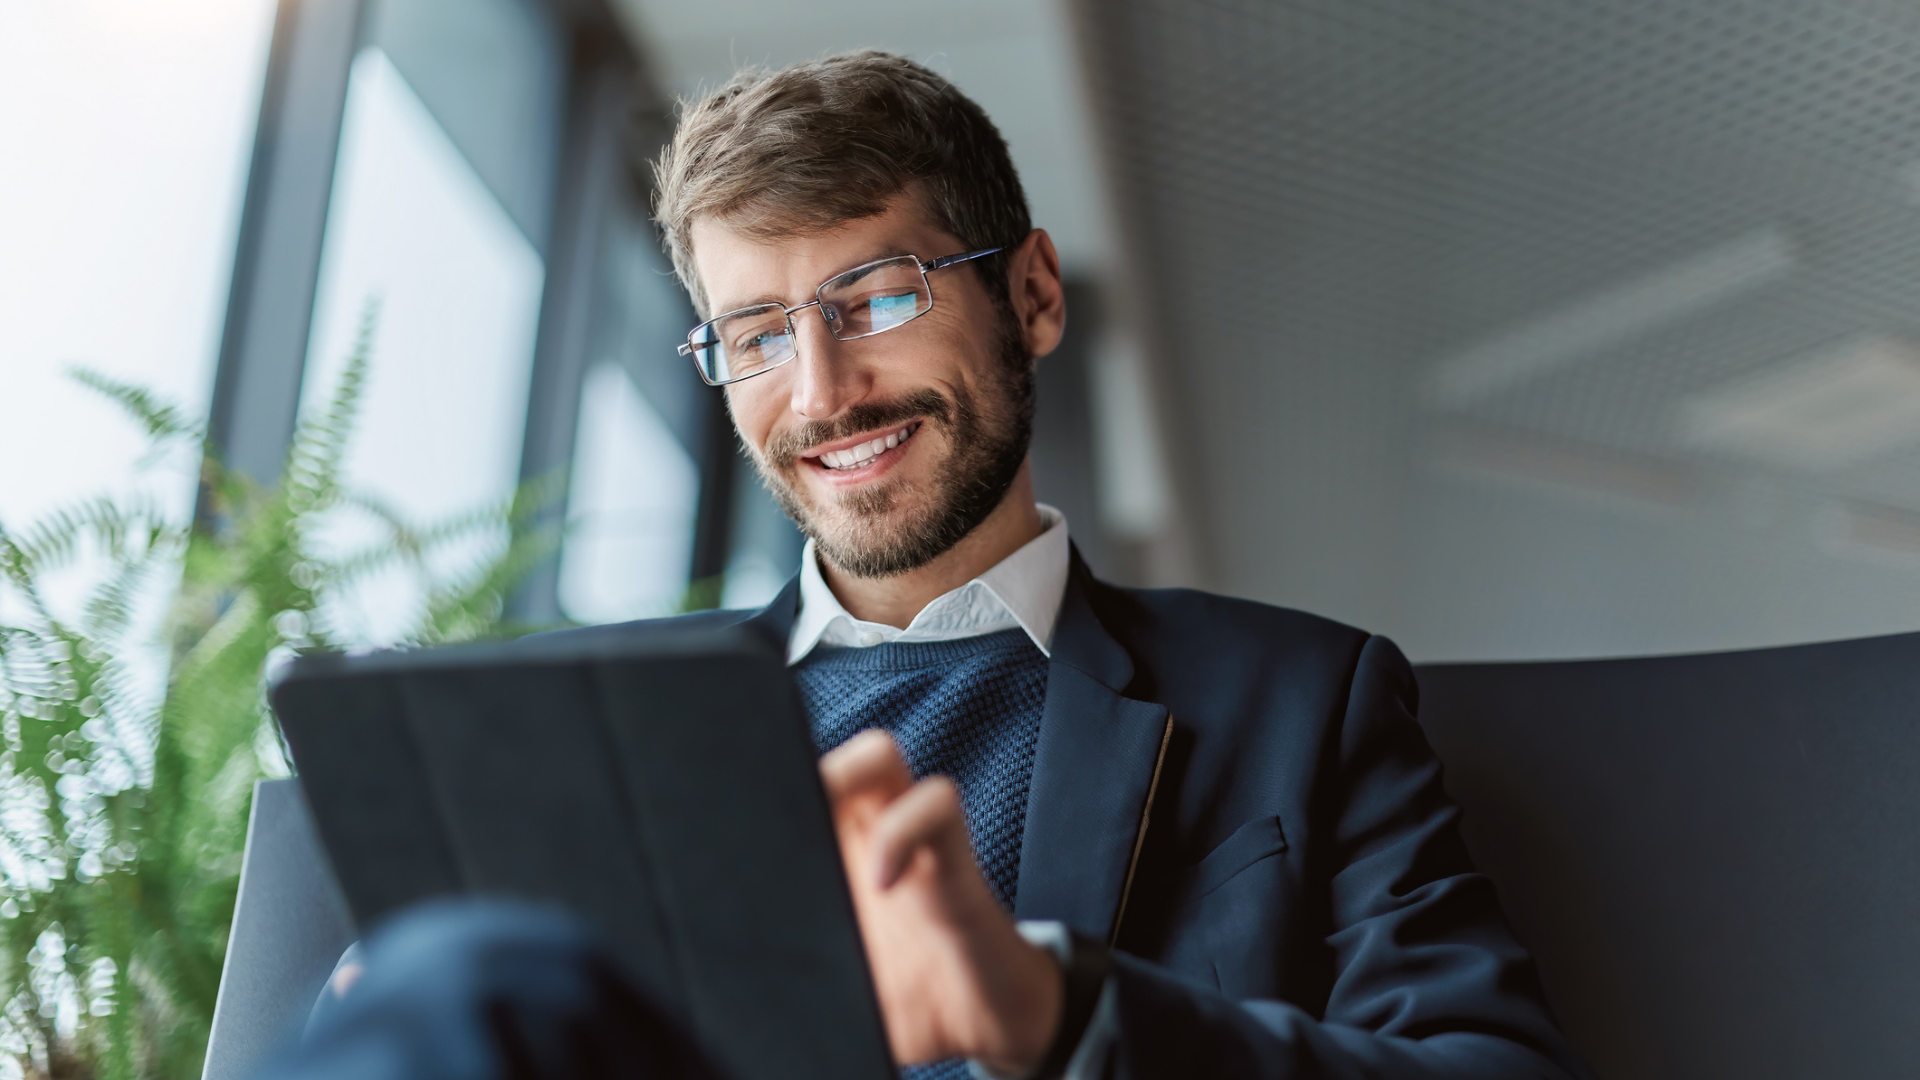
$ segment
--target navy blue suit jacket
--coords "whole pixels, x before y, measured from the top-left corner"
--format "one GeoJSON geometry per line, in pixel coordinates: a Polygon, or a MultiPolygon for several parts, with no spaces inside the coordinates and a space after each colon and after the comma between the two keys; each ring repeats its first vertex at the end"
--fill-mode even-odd
{"type": "MultiPolygon", "coordinates": [[[[1116,946],[1119,1029],[1115,1072],[1130,1077],[1566,1077],[1587,1075],[1549,1016],[1531,962],[1504,923],[1491,883],[1474,871],[1456,827],[1458,811],[1442,790],[1440,768],[1415,720],[1417,689],[1409,664],[1390,641],[1305,613],[1193,591],[1120,589],[1094,579],[1076,553],[1055,635],[1018,877],[1016,917],[1058,920],[1116,946]]],[[[650,633],[736,622],[760,630],[783,650],[799,603],[797,579],[759,613],[719,612],[565,633],[650,633]]]]}

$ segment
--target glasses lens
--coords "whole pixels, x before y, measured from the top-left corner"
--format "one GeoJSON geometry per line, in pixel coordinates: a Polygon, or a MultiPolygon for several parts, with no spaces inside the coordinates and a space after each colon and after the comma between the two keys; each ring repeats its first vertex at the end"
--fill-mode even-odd
{"type": "Polygon", "coordinates": [[[785,311],[778,305],[765,305],[730,313],[696,327],[689,338],[695,360],[708,381],[715,383],[737,381],[784,363],[796,354],[785,311]]]}
{"type": "Polygon", "coordinates": [[[863,265],[833,279],[819,289],[822,310],[835,337],[843,341],[876,334],[911,321],[931,308],[932,300],[916,257],[905,256],[863,265]]]}

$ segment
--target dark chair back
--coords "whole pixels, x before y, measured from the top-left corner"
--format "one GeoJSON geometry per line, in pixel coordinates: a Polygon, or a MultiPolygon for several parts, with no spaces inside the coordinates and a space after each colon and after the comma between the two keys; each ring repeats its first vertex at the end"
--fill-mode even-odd
{"type": "Polygon", "coordinates": [[[1479,867],[1493,879],[1515,931],[1536,955],[1549,998],[1572,1040],[1604,1078],[1920,1076],[1920,634],[1746,652],[1606,661],[1426,666],[1420,669],[1421,721],[1446,768],[1447,788],[1463,806],[1465,835],[1479,867]]]}

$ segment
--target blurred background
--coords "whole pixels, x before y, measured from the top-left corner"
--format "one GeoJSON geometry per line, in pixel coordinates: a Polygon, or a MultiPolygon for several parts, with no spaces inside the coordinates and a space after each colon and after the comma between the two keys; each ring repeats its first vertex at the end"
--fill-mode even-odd
{"type": "MultiPolygon", "coordinates": [[[[151,387],[204,417],[225,461],[270,484],[301,410],[325,401],[365,320],[373,327],[372,370],[348,474],[383,505],[424,521],[509,494],[520,481],[567,476],[566,541],[511,601],[520,618],[596,622],[662,613],[704,580],[729,607],[764,602],[795,569],[800,543],[738,456],[720,401],[673,351],[693,319],[647,220],[649,160],[670,130],[675,103],[735,72],[870,45],[910,55],[954,80],[999,123],[1071,282],[1069,340],[1043,364],[1035,454],[1040,497],[1061,507],[1094,569],[1123,583],[1193,585],[1315,611],[1395,636],[1416,660],[1600,655],[1721,649],[1911,630],[1920,624],[1920,8],[1876,0],[1731,0],[1710,4],[1201,0],[815,0],[10,0],[0,18],[0,525],[22,522],[95,491],[148,493],[182,520],[196,512],[192,473],[149,468],[141,436],[64,375],[75,362],[151,387]]],[[[403,581],[361,586],[341,617],[372,643],[393,638],[403,581]]]]}

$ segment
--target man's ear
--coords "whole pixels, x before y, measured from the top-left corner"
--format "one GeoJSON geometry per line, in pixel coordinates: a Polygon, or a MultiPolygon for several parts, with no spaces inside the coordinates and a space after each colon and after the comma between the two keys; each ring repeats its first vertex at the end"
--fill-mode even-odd
{"type": "Polygon", "coordinates": [[[1049,236],[1043,229],[1033,229],[1016,248],[1008,262],[1008,285],[1015,314],[1019,323],[1028,355],[1036,359],[1052,352],[1060,344],[1066,324],[1066,304],[1058,256],[1049,236]]]}

